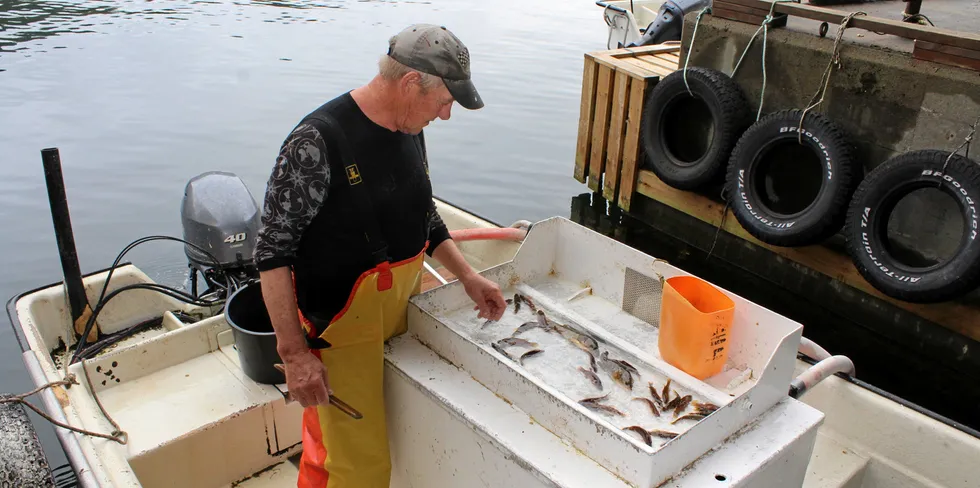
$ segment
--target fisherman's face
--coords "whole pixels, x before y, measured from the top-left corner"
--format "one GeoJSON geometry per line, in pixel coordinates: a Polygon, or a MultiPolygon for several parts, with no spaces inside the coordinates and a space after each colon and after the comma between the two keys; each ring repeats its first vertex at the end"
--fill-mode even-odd
{"type": "Polygon", "coordinates": [[[438,83],[426,89],[421,88],[418,84],[412,84],[409,88],[407,107],[401,131],[411,134],[417,134],[436,118],[447,120],[451,117],[451,110],[454,99],[443,83],[438,83]]]}

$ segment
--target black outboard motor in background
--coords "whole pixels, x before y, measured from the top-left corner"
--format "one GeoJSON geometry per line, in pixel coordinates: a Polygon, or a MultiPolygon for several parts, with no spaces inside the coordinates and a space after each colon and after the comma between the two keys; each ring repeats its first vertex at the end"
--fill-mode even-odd
{"type": "Polygon", "coordinates": [[[624,47],[632,47],[659,44],[668,41],[680,41],[682,33],[684,14],[699,10],[711,4],[711,0],[667,0],[660,8],[657,18],[648,25],[640,39],[624,47]]]}
{"type": "Polygon", "coordinates": [[[256,235],[260,227],[260,211],[247,187],[239,177],[232,173],[212,171],[194,177],[186,185],[182,205],[181,216],[183,239],[208,251],[216,258],[217,262],[190,246],[184,246],[190,269],[191,294],[198,297],[197,272],[201,273],[207,285],[204,295],[217,291],[222,292],[231,283],[233,287],[259,277],[252,258],[256,235]]]}

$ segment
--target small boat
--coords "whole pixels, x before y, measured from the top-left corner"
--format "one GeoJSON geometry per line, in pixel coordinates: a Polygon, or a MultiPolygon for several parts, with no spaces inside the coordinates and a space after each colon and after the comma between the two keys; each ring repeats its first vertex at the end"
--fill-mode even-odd
{"type": "MultiPolygon", "coordinates": [[[[623,291],[622,270],[603,265],[605,258],[656,274],[684,274],[680,270],[562,218],[503,226],[438,198],[437,207],[468,261],[485,275],[530,298],[555,321],[577,325],[576,334],[590,335],[611,357],[628,358],[640,378],[631,392],[610,381],[602,388],[625,400],[616,407],[632,416],[649,402],[631,402],[629,396],[645,396],[648,381],[671,396],[682,392],[716,404],[704,419],[681,421],[665,410],[657,424],[674,430],[675,438],[657,438],[657,431],[623,425],[616,415],[593,411],[594,405],[568,400],[586,377],[559,376],[547,361],[566,361],[574,353],[554,354],[562,337],[533,330],[546,352],[519,362],[489,346],[485,339],[500,332],[504,322],[481,329],[465,312],[467,301],[454,277],[431,260],[409,310],[409,332],[391,340],[386,349],[385,385],[392,458],[392,486],[465,487],[481,486],[562,487],[694,486],[743,487],[803,486],[813,488],[974,486],[980,475],[980,434],[838,371],[850,369],[849,359],[831,355],[802,336],[802,326],[751,303],[740,301],[731,341],[741,341],[734,366],[703,382],[662,361],[649,334],[658,327],[622,310],[612,296],[623,291]],[[574,282],[575,272],[593,278],[574,282]],[[755,337],[754,328],[771,332],[755,337]]],[[[97,318],[98,336],[77,347],[90,333],[72,323],[72,279],[41,286],[13,297],[6,305],[33,382],[47,414],[72,428],[55,430],[82,487],[295,487],[301,443],[301,406],[288,400],[287,385],[255,381],[242,360],[245,341],[270,341],[268,333],[248,336],[229,323],[227,311],[256,278],[245,260],[204,259],[192,244],[195,202],[184,201],[185,242],[192,275],[192,292],[176,293],[157,284],[136,265],[120,259],[109,268],[81,276],[81,287],[97,318]],[[207,288],[199,292],[195,275],[203,274],[207,288]]],[[[240,180],[227,173],[207,173],[189,182],[185,198],[239,200],[238,224],[248,228],[254,204],[240,180]]],[[[251,234],[234,231],[225,241],[235,259],[245,254],[251,234]]],[[[658,284],[637,274],[641,289],[658,284]]]]}

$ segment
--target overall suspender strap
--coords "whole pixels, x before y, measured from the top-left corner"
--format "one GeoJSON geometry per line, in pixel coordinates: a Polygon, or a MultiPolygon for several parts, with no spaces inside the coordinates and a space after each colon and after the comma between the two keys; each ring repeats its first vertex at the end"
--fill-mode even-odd
{"type": "Polygon", "coordinates": [[[362,180],[361,174],[354,157],[354,153],[342,129],[333,117],[328,114],[321,113],[311,117],[324,124],[328,132],[338,144],[347,181],[349,185],[351,198],[354,202],[354,207],[365,233],[365,238],[372,256],[374,266],[390,261],[387,245],[383,238],[377,223],[369,193],[362,180]]]}

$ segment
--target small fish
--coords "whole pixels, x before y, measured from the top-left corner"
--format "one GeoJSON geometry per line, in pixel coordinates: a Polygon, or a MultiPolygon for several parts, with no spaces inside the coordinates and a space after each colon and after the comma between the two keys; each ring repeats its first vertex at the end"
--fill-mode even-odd
{"type": "Polygon", "coordinates": [[[673,432],[661,430],[653,430],[649,431],[650,435],[664,438],[671,439],[677,436],[678,434],[673,432]]]}
{"type": "Polygon", "coordinates": [[[600,379],[594,372],[579,366],[578,369],[580,371],[588,378],[593,385],[601,391],[602,387],[602,384],[600,379]]]}
{"type": "Polygon", "coordinates": [[[691,413],[685,415],[670,422],[672,425],[679,421],[684,420],[692,420],[699,421],[707,416],[700,414],[691,413]]]}
{"type": "Polygon", "coordinates": [[[607,405],[596,403],[584,403],[582,405],[593,410],[606,412],[620,416],[625,416],[625,414],[619,410],[614,407],[607,405]]]}
{"type": "Polygon", "coordinates": [[[573,337],[569,339],[569,342],[580,349],[591,354],[591,349],[585,343],[581,342],[578,338],[574,337],[573,337]]]}
{"type": "Polygon", "coordinates": [[[662,408],[664,405],[663,401],[651,382],[648,382],[648,386],[652,397],[657,404],[662,408]]]}
{"type": "Polygon", "coordinates": [[[509,346],[537,347],[539,345],[537,343],[523,339],[514,337],[506,337],[496,342],[509,346]]]}
{"type": "Polygon", "coordinates": [[[511,298],[507,298],[509,299],[505,299],[506,304],[509,305],[513,303],[513,299],[511,298]]]}
{"type": "Polygon", "coordinates": [[[665,405],[664,407],[664,411],[671,410],[677,407],[681,400],[682,399],[678,396],[677,396],[665,405]]]}
{"type": "Polygon", "coordinates": [[[612,360],[621,366],[635,376],[639,377],[640,375],[637,369],[625,360],[612,360]]]}
{"type": "Polygon", "coordinates": [[[593,372],[598,372],[598,370],[595,357],[591,352],[585,351],[589,353],[590,362],[590,366],[593,372]]]}
{"type": "Polygon", "coordinates": [[[528,331],[535,328],[540,328],[540,324],[536,322],[525,322],[515,330],[512,336],[516,336],[517,335],[528,331]]]}
{"type": "Polygon", "coordinates": [[[627,388],[628,390],[632,391],[633,387],[633,383],[631,374],[627,371],[623,369],[619,369],[614,371],[611,376],[613,380],[627,388]]]}
{"type": "Polygon", "coordinates": [[[719,407],[709,402],[702,403],[697,401],[692,401],[691,405],[698,414],[708,415],[716,411],[719,407]]]}
{"type": "Polygon", "coordinates": [[[593,338],[587,335],[583,334],[579,334],[575,339],[580,343],[594,351],[598,350],[599,346],[597,341],[593,338]]]}
{"type": "Polygon", "coordinates": [[[495,349],[495,350],[509,359],[513,360],[513,357],[508,353],[506,351],[499,343],[496,342],[490,345],[495,349]]]}
{"type": "Polygon", "coordinates": [[[671,380],[669,377],[667,381],[663,388],[661,397],[662,401],[666,404],[670,401],[670,397],[669,393],[670,391],[669,387],[670,387],[671,380]]]}
{"type": "Polygon", "coordinates": [[[540,310],[539,309],[536,313],[537,320],[541,327],[546,328],[550,328],[549,324],[544,312],[540,310]]]}
{"type": "Polygon", "coordinates": [[[481,326],[481,329],[485,328],[488,325],[493,322],[495,322],[491,319],[487,319],[481,326]]]}
{"type": "Polygon", "coordinates": [[[657,408],[654,402],[648,398],[640,397],[634,397],[633,400],[638,400],[646,402],[651,410],[654,416],[660,417],[660,413],[657,408]]]}
{"type": "Polygon", "coordinates": [[[521,299],[522,298],[520,294],[515,294],[513,299],[514,309],[515,314],[518,313],[520,309],[521,299]]]}
{"type": "Polygon", "coordinates": [[[586,399],[580,400],[579,404],[580,403],[598,403],[598,402],[603,400],[609,396],[611,392],[599,397],[584,398],[586,399]]]}
{"type": "Polygon", "coordinates": [[[543,352],[543,350],[539,349],[534,349],[524,353],[521,357],[520,356],[519,363],[523,365],[523,362],[526,358],[543,352]]]}
{"type": "Polygon", "coordinates": [[[677,417],[688,405],[691,401],[692,398],[690,394],[680,398],[680,399],[674,410],[674,417],[677,417]]]}
{"type": "Polygon", "coordinates": [[[650,432],[643,428],[639,426],[630,426],[622,429],[635,432],[641,435],[642,439],[648,446],[652,446],[652,440],[650,432]]]}
{"type": "Polygon", "coordinates": [[[527,304],[532,313],[538,313],[538,311],[535,305],[532,300],[528,297],[522,295],[521,297],[523,301],[527,304]]]}

